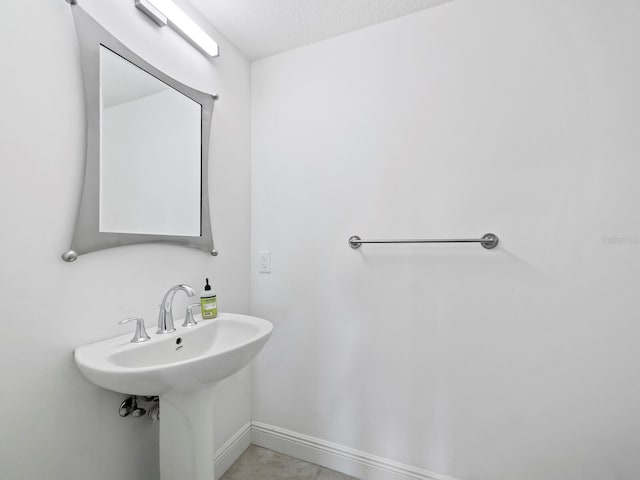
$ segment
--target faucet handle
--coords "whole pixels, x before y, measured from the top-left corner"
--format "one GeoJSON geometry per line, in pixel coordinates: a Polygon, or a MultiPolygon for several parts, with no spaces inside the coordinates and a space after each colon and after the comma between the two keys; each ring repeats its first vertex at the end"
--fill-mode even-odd
{"type": "Polygon", "coordinates": [[[193,315],[192,308],[197,307],[201,307],[201,303],[194,303],[189,305],[186,309],[185,318],[182,327],[192,327],[197,325],[197,323],[193,315]]]}
{"type": "Polygon", "coordinates": [[[129,343],[140,343],[148,341],[150,338],[146,331],[144,323],[144,319],[141,317],[128,317],[118,322],[118,324],[126,324],[133,321],[136,321],[136,329],[133,337],[129,343]]]}

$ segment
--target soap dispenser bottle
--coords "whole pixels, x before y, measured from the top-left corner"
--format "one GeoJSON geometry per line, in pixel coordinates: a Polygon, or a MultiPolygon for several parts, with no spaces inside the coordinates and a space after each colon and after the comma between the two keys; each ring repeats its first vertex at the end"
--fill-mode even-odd
{"type": "Polygon", "coordinates": [[[206,284],[202,293],[200,301],[201,305],[201,313],[203,319],[212,319],[217,317],[217,297],[215,292],[209,283],[209,279],[207,277],[206,284]]]}

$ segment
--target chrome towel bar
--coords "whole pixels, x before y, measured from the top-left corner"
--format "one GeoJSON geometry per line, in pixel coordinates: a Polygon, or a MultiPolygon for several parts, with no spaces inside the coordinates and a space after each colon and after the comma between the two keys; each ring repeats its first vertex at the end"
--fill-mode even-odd
{"type": "Polygon", "coordinates": [[[364,240],[356,235],[351,236],[348,241],[351,248],[356,249],[360,248],[362,244],[383,244],[426,243],[479,243],[486,249],[493,249],[498,245],[499,241],[498,236],[492,233],[487,233],[479,239],[410,239],[388,240],[372,239],[374,240],[364,240]]]}

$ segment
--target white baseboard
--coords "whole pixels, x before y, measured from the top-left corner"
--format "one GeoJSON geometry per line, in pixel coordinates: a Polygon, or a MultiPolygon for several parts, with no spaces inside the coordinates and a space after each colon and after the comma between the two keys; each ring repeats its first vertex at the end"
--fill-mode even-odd
{"type": "Polygon", "coordinates": [[[251,421],[251,443],[281,453],[365,480],[457,480],[450,477],[407,465],[313,437],[259,422],[251,421]]]}
{"type": "Polygon", "coordinates": [[[222,476],[251,444],[251,423],[246,423],[215,453],[215,476],[216,480],[219,480],[222,476]]]}

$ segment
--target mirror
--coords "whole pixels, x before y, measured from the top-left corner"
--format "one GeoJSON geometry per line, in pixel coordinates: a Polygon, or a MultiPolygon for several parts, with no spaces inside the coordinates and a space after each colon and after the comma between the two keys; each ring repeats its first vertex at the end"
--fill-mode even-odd
{"type": "Polygon", "coordinates": [[[215,256],[209,211],[208,188],[208,153],[211,119],[216,96],[195,90],[166,75],[129,50],[75,3],[72,10],[79,42],[85,94],[87,121],[87,149],[84,184],[71,249],[63,254],[64,261],[73,261],[81,254],[122,245],[151,242],[171,243],[206,250],[215,256]]]}
{"type": "Polygon", "coordinates": [[[105,47],[100,46],[101,109],[102,121],[101,131],[99,232],[194,236],[200,236],[201,138],[201,106],[192,100],[105,47]]]}

